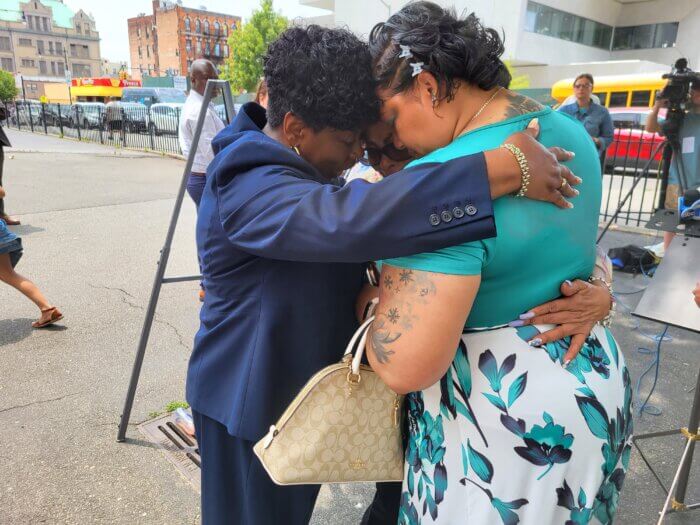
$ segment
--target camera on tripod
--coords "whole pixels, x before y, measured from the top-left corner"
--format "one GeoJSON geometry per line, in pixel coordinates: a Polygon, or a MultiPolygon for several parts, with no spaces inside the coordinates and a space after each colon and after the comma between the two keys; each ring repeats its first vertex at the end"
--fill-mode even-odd
{"type": "Polygon", "coordinates": [[[670,73],[662,75],[662,78],[668,80],[667,85],[658,93],[657,98],[668,100],[668,113],[666,119],[662,125],[665,135],[670,138],[678,133],[684,118],[684,112],[686,103],[688,102],[691,84],[696,86],[700,86],[700,73],[694,71],[688,67],[688,61],[684,58],[680,58],[675,63],[670,73]]]}
{"type": "MultiPolygon", "coordinates": [[[[678,219],[682,222],[700,219],[700,201],[697,189],[688,188],[682,163],[679,145],[679,135],[685,116],[686,108],[688,104],[691,86],[700,88],[700,73],[696,72],[689,68],[687,59],[681,57],[675,63],[670,73],[664,74],[661,78],[668,79],[668,84],[657,95],[657,99],[664,99],[668,101],[668,108],[665,121],[661,125],[662,129],[670,144],[670,150],[665,151],[665,155],[669,155],[673,151],[678,168],[682,192],[679,197],[678,210],[678,219]]],[[[667,170],[671,162],[665,164],[667,170]]],[[[666,181],[669,174],[665,173],[666,181]]]]}

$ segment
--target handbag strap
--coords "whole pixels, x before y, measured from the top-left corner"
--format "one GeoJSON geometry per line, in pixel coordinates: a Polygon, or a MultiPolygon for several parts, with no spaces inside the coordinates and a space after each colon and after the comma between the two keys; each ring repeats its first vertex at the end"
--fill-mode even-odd
{"type": "Polygon", "coordinates": [[[370,314],[358,328],[349,342],[345,351],[344,356],[351,355],[354,353],[351,365],[351,371],[353,375],[359,375],[359,369],[364,352],[368,334],[371,324],[375,318],[373,314],[378,304],[378,299],[374,298],[368,305],[368,314],[370,314]]]}
{"type": "Polygon", "coordinates": [[[371,326],[371,322],[375,320],[375,316],[371,316],[367,321],[367,327],[363,332],[361,337],[353,359],[351,365],[351,370],[354,375],[359,375],[359,370],[362,358],[365,350],[367,338],[371,326]]]}
{"type": "Polygon", "coordinates": [[[370,324],[374,319],[374,315],[364,321],[356,331],[349,342],[344,353],[344,357],[354,352],[356,345],[358,341],[369,328],[370,324]]]}

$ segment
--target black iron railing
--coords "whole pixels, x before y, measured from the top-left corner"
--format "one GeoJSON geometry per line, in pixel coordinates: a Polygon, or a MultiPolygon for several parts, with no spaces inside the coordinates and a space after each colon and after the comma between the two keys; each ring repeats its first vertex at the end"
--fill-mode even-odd
{"type": "Polygon", "coordinates": [[[6,104],[7,124],[12,128],[110,145],[151,151],[180,154],[181,152],[178,140],[178,131],[181,107],[174,105],[156,104],[150,107],[141,104],[123,103],[108,104],[92,103],[60,104],[17,101],[6,104]]]}
{"type": "Polygon", "coordinates": [[[628,127],[628,123],[615,128],[613,143],[608,148],[603,162],[603,181],[600,217],[601,221],[608,221],[614,214],[632,187],[636,178],[641,179],[616,218],[615,223],[619,225],[642,226],[647,223],[657,206],[661,187],[661,161],[664,139],[660,135],[644,131],[642,126],[628,127]]]}

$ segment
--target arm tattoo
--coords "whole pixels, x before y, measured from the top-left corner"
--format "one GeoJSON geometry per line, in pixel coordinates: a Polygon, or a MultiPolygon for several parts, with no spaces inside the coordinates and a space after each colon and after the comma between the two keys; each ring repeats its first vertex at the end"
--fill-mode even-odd
{"type": "Polygon", "coordinates": [[[408,269],[400,269],[397,281],[389,275],[384,275],[382,279],[382,286],[385,297],[389,298],[385,308],[379,307],[376,319],[371,327],[369,335],[369,346],[380,364],[387,364],[395,351],[391,349],[391,344],[412,330],[419,317],[415,315],[413,305],[418,304],[426,305],[436,294],[436,287],[429,273],[421,272],[416,273],[408,269]]]}
{"type": "Polygon", "coordinates": [[[534,100],[512,91],[506,91],[505,95],[508,102],[504,116],[507,119],[533,112],[541,111],[545,107],[534,100]]]}
{"type": "Polygon", "coordinates": [[[393,334],[390,330],[384,328],[385,324],[384,319],[376,319],[371,329],[370,345],[378,362],[382,364],[385,364],[389,362],[389,356],[394,354],[395,352],[386,347],[401,337],[401,333],[398,332],[393,334]]]}

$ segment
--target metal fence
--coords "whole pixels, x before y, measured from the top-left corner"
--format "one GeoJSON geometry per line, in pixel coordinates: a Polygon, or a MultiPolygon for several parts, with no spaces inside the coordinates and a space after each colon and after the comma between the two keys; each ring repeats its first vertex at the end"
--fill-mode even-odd
{"type": "Polygon", "coordinates": [[[613,143],[608,147],[603,163],[603,188],[600,215],[600,220],[605,223],[612,217],[638,178],[638,183],[614,222],[619,225],[625,225],[638,227],[646,224],[658,205],[661,182],[661,164],[664,140],[660,135],[644,131],[641,124],[632,125],[622,122],[616,124],[613,143]]]}
{"type": "Polygon", "coordinates": [[[181,154],[178,138],[179,117],[181,109],[179,105],[155,104],[150,107],[134,103],[113,103],[106,105],[100,103],[50,104],[18,101],[6,104],[7,122],[10,127],[28,131],[121,147],[168,153],[181,154]]]}
{"type": "MultiPolygon", "coordinates": [[[[179,105],[155,104],[150,107],[134,103],[112,103],[105,105],[100,103],[50,104],[18,101],[6,104],[8,122],[10,126],[18,129],[122,147],[169,153],[181,154],[178,139],[180,109],[179,105]]],[[[642,178],[614,222],[619,225],[643,226],[649,219],[657,206],[661,184],[661,158],[663,137],[643,131],[641,123],[616,122],[614,141],[608,148],[603,162],[603,192],[599,219],[604,223],[612,217],[638,176],[642,178]]],[[[215,107],[223,121],[228,122],[222,105],[215,107]]]]}

